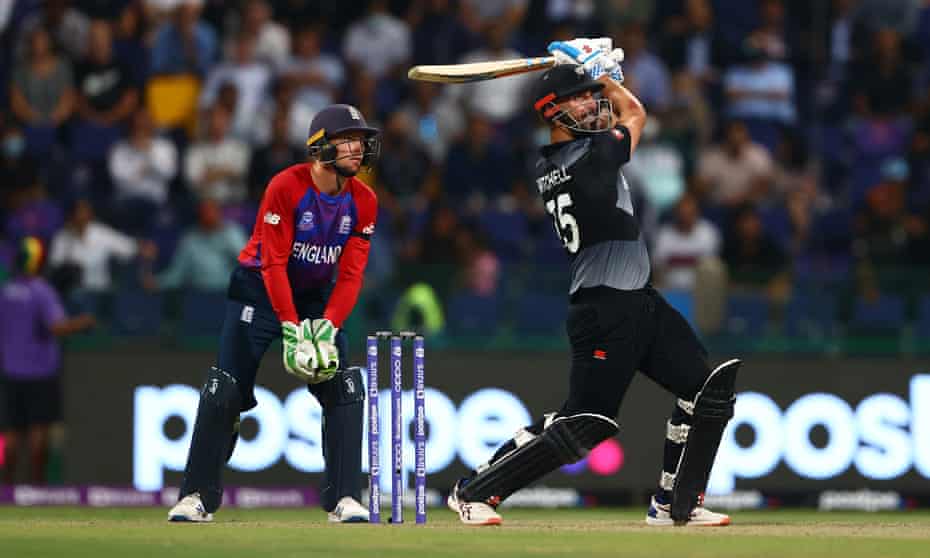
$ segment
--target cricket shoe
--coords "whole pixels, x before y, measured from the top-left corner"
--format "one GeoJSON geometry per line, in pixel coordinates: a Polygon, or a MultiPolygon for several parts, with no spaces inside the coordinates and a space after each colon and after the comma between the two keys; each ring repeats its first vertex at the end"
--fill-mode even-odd
{"type": "MultiPolygon", "coordinates": [[[[684,525],[689,526],[717,527],[729,525],[731,521],[729,515],[713,512],[703,507],[703,497],[699,498],[698,505],[691,511],[690,518],[684,525]]],[[[651,499],[650,506],[647,512],[646,521],[647,525],[656,526],[675,526],[675,522],[672,518],[670,512],[670,504],[658,503],[654,495],[651,499]]]]}
{"type": "Polygon", "coordinates": [[[356,523],[369,522],[370,518],[369,510],[352,497],[346,496],[339,501],[333,511],[328,513],[328,521],[332,523],[356,523]]]}
{"type": "Polygon", "coordinates": [[[213,514],[206,511],[200,497],[199,493],[195,492],[184,496],[169,512],[169,522],[190,522],[205,523],[213,521],[213,514]]]}
{"type": "Polygon", "coordinates": [[[447,505],[449,509],[458,514],[460,519],[464,524],[474,526],[493,526],[502,524],[502,518],[491,505],[481,502],[465,502],[460,500],[458,493],[465,479],[457,481],[447,499],[447,505]]]}

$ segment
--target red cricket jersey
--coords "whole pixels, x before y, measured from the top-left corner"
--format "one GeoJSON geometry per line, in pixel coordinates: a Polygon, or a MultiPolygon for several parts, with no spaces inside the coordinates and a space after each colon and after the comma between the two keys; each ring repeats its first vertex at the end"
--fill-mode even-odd
{"type": "Polygon", "coordinates": [[[339,194],[331,196],[321,192],[313,182],[309,164],[303,163],[286,168],[271,180],[263,196],[251,238],[238,257],[244,267],[260,269],[272,305],[280,320],[298,322],[293,295],[307,290],[327,288],[336,276],[336,282],[323,316],[340,328],[357,301],[370,247],[369,239],[374,232],[377,210],[377,199],[370,187],[354,177],[348,178],[339,194]]]}

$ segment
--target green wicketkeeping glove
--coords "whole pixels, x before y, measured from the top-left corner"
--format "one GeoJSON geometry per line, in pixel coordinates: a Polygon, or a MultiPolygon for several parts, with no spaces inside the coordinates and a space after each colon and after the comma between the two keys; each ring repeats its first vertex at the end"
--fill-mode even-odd
{"type": "Polygon", "coordinates": [[[335,341],[338,330],[329,319],[316,319],[307,324],[308,320],[304,320],[301,325],[304,330],[304,337],[311,340],[316,350],[316,360],[318,367],[315,380],[310,383],[319,383],[331,379],[339,367],[339,356],[335,341]]]}
{"type": "Polygon", "coordinates": [[[287,372],[307,383],[313,383],[317,374],[315,370],[318,366],[318,353],[309,337],[304,337],[301,327],[292,322],[282,322],[283,363],[287,372]]]}

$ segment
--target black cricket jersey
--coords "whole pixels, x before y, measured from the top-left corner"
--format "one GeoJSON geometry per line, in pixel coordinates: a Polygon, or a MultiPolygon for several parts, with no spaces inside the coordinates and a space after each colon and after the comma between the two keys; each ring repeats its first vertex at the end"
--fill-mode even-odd
{"type": "Polygon", "coordinates": [[[621,166],[630,160],[631,142],[629,131],[621,125],[606,132],[583,136],[572,140],[544,146],[536,166],[536,183],[548,213],[552,216],[555,228],[571,261],[570,294],[582,288],[605,286],[621,290],[635,290],[646,286],[650,273],[649,256],[633,209],[629,186],[621,171],[621,166]]]}

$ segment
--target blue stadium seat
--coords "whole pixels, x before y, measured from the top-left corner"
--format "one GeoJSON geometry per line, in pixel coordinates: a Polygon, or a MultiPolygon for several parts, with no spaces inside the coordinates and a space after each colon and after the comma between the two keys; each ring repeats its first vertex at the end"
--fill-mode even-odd
{"type": "Polygon", "coordinates": [[[527,220],[525,214],[519,211],[510,211],[490,210],[482,213],[479,218],[480,227],[488,236],[491,248],[503,261],[518,261],[523,254],[528,233],[527,226],[527,220]]]}
{"type": "Polygon", "coordinates": [[[747,293],[743,294],[730,294],[727,301],[727,314],[725,322],[725,332],[730,335],[747,336],[759,335],[764,333],[768,319],[769,305],[768,301],[763,294],[747,293]]]}
{"type": "Polygon", "coordinates": [[[917,318],[915,325],[915,336],[925,339],[930,338],[930,295],[922,295],[918,301],[917,318]]]}
{"type": "Polygon", "coordinates": [[[565,332],[565,321],[567,317],[568,294],[561,294],[526,293],[519,295],[514,324],[515,332],[532,335],[558,335],[565,332]]]}
{"type": "Polygon", "coordinates": [[[447,305],[446,317],[449,333],[456,335],[482,335],[493,334],[497,328],[499,316],[499,300],[497,296],[485,297],[465,292],[460,292],[451,296],[447,305]]]}
{"type": "Polygon", "coordinates": [[[180,331],[186,336],[208,336],[219,335],[225,314],[226,297],[224,292],[186,291],[183,296],[181,314],[181,324],[180,331]]]}
{"type": "Polygon", "coordinates": [[[835,296],[827,292],[804,291],[796,293],[785,306],[784,323],[784,332],[787,336],[806,338],[828,337],[833,335],[837,310],[837,304],[835,296]]]}
{"type": "Polygon", "coordinates": [[[549,228],[538,233],[534,241],[532,264],[539,266],[555,268],[564,269],[568,262],[568,257],[565,250],[553,229],[549,228]]]}
{"type": "Polygon", "coordinates": [[[858,332],[879,333],[895,333],[905,324],[906,306],[903,297],[891,294],[883,294],[874,302],[859,298],[855,302],[852,317],[849,325],[851,329],[858,332]]]}
{"type": "Polygon", "coordinates": [[[149,336],[158,334],[161,326],[163,301],[160,295],[146,292],[140,289],[127,287],[115,293],[112,302],[110,325],[112,333],[116,335],[138,336],[149,336]]]}

